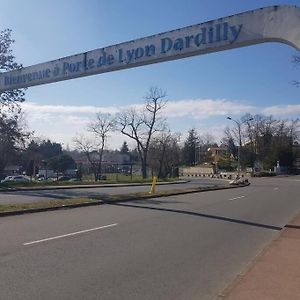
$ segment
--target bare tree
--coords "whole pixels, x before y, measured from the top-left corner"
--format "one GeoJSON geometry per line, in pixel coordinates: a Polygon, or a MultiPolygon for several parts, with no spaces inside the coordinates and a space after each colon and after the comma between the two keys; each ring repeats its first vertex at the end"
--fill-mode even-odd
{"type": "Polygon", "coordinates": [[[207,145],[207,147],[212,147],[210,146],[216,145],[215,138],[212,134],[208,133],[204,134],[203,134],[199,136],[199,143],[203,146],[207,145]]]}
{"type": "Polygon", "coordinates": [[[96,182],[99,178],[99,156],[96,145],[95,144],[91,139],[87,138],[82,135],[79,135],[74,138],[73,139],[76,149],[84,154],[90,165],[94,175],[94,179],[96,182]]]}
{"type": "MultiPolygon", "coordinates": [[[[292,59],[292,63],[296,66],[299,66],[300,64],[300,55],[296,54],[298,55],[294,55],[292,59]]],[[[293,80],[292,83],[294,85],[297,87],[300,87],[300,81],[298,80],[293,80]]]]}
{"type": "Polygon", "coordinates": [[[102,171],[103,154],[106,144],[109,133],[115,129],[115,119],[111,114],[106,114],[96,113],[96,119],[92,121],[88,124],[87,130],[94,134],[94,139],[88,138],[82,135],[77,136],[73,140],[78,150],[84,153],[88,161],[91,166],[94,176],[95,181],[101,179],[102,171]]]}
{"type": "Polygon", "coordinates": [[[96,116],[96,120],[93,121],[88,124],[88,131],[89,131],[94,134],[98,148],[98,154],[99,158],[98,167],[98,174],[101,178],[102,170],[102,164],[104,147],[105,147],[109,133],[115,130],[116,122],[115,118],[110,114],[97,113],[96,116]]]}
{"type": "Polygon", "coordinates": [[[228,138],[232,136],[240,147],[242,159],[242,165],[254,167],[256,161],[262,163],[265,169],[270,169],[279,161],[285,166],[291,166],[293,159],[293,145],[299,137],[299,120],[278,120],[271,116],[255,115],[246,114],[241,119],[237,121],[231,129],[227,129],[225,133],[228,138]],[[240,131],[240,135],[238,135],[238,128],[240,131]]]}
{"type": "Polygon", "coordinates": [[[180,149],[179,144],[180,138],[180,134],[173,134],[169,131],[164,131],[152,140],[150,144],[149,153],[149,164],[152,170],[157,173],[158,178],[165,178],[174,176],[174,170],[178,167],[180,158],[180,149]]]}
{"type": "Polygon", "coordinates": [[[125,135],[132,139],[136,142],[141,164],[142,171],[142,175],[144,179],[147,177],[147,161],[149,148],[151,139],[155,133],[164,129],[165,125],[165,120],[160,116],[161,111],[166,105],[166,93],[160,89],[156,87],[151,87],[145,97],[145,105],[142,109],[132,108],[128,110],[124,111],[119,115],[118,122],[121,128],[121,132],[125,135]]]}

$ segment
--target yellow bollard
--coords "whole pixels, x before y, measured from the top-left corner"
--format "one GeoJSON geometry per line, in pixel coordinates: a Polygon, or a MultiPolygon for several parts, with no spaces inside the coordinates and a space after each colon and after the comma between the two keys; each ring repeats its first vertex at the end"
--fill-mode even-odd
{"type": "Polygon", "coordinates": [[[156,185],[157,179],[157,177],[155,176],[153,176],[153,179],[151,188],[149,194],[154,194],[155,192],[156,185]]]}

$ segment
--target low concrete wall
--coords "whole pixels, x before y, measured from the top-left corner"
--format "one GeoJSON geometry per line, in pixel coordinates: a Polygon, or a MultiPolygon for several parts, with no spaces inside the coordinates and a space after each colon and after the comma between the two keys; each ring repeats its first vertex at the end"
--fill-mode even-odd
{"type": "Polygon", "coordinates": [[[209,177],[213,175],[214,173],[214,171],[212,167],[183,167],[185,168],[180,168],[179,171],[180,176],[188,176],[198,177],[196,176],[203,177],[209,177]]]}
{"type": "MultiPolygon", "coordinates": [[[[216,174],[214,171],[213,167],[199,167],[195,166],[197,167],[187,167],[179,168],[179,175],[185,177],[211,177],[216,178],[231,179],[235,179],[239,173],[235,172],[221,172],[216,174]]],[[[240,175],[241,178],[246,177],[250,177],[250,174],[248,173],[241,172],[240,175]]]]}

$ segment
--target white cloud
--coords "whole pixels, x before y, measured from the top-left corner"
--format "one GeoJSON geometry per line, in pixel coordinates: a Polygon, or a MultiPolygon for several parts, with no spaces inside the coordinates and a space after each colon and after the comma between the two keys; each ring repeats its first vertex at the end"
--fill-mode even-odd
{"type": "Polygon", "coordinates": [[[108,107],[86,106],[78,106],[56,105],[41,105],[36,103],[30,102],[26,102],[22,104],[23,109],[28,112],[36,114],[38,113],[43,114],[52,114],[56,113],[63,114],[86,113],[93,113],[98,112],[116,114],[119,110],[119,108],[115,107],[108,107]]]}
{"type": "Polygon", "coordinates": [[[183,117],[187,116],[192,117],[196,119],[203,119],[215,116],[223,116],[231,114],[237,115],[255,111],[255,107],[243,104],[236,102],[224,100],[201,99],[197,100],[188,100],[172,101],[168,102],[167,109],[166,107],[167,116],[172,117],[183,117]]]}
{"type": "Polygon", "coordinates": [[[300,116],[300,104],[298,105],[289,105],[273,106],[267,107],[262,110],[263,114],[269,115],[284,116],[293,116],[297,115],[300,116]]]}
{"type": "MultiPolygon", "coordinates": [[[[224,124],[219,122],[214,123],[216,118],[229,115],[238,117],[246,113],[261,113],[269,115],[271,114],[279,117],[296,116],[300,116],[300,105],[287,105],[264,107],[257,107],[249,105],[236,101],[230,101],[223,99],[185,99],[187,100],[169,101],[164,112],[165,116],[177,127],[172,129],[177,132],[181,128],[186,128],[187,124],[201,120],[202,126],[200,126],[203,133],[208,132],[214,134],[217,140],[220,139],[224,129],[227,124],[224,117],[224,124]],[[213,121],[214,125],[209,125],[213,121]],[[176,124],[173,123],[176,119],[176,124]]],[[[96,112],[109,113],[114,114],[119,112],[123,109],[134,107],[140,108],[143,104],[133,104],[129,106],[118,107],[112,106],[102,107],[104,106],[79,106],[57,105],[43,105],[31,102],[27,102],[22,104],[23,109],[25,112],[28,123],[30,129],[35,131],[36,135],[42,136],[64,144],[68,144],[72,147],[73,143],[72,140],[76,133],[85,132],[88,123],[94,116],[96,112]]],[[[113,133],[108,141],[111,148],[119,148],[123,141],[126,140],[125,136],[119,133],[113,133]]]]}
{"type": "MultiPolygon", "coordinates": [[[[180,117],[191,116],[194,118],[205,118],[213,116],[221,116],[229,114],[240,114],[254,111],[255,107],[235,102],[222,99],[221,100],[205,99],[194,99],[190,100],[169,101],[164,112],[168,117],[180,117]]],[[[141,108],[142,104],[134,104],[121,107],[107,106],[109,107],[93,106],[79,106],[57,105],[43,105],[31,102],[26,102],[22,104],[22,106],[25,112],[29,113],[37,118],[49,117],[52,115],[56,116],[64,114],[68,115],[77,114],[93,114],[97,112],[115,114],[119,112],[123,109],[127,109],[131,107],[141,108]]]]}

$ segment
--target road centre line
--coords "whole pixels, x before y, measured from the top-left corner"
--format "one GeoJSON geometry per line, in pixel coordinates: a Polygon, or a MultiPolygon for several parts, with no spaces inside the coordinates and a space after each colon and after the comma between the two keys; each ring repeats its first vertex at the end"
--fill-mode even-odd
{"type": "Polygon", "coordinates": [[[238,199],[244,198],[246,196],[241,196],[237,197],[229,199],[227,200],[232,201],[238,199]]]}
{"type": "Polygon", "coordinates": [[[62,238],[76,235],[89,232],[94,231],[111,227],[119,225],[117,224],[119,223],[116,223],[112,224],[99,227],[89,229],[80,231],[67,234],[56,236],[39,240],[34,241],[25,243],[21,244],[25,246],[30,245],[40,243],[48,241],[62,238]]]}

